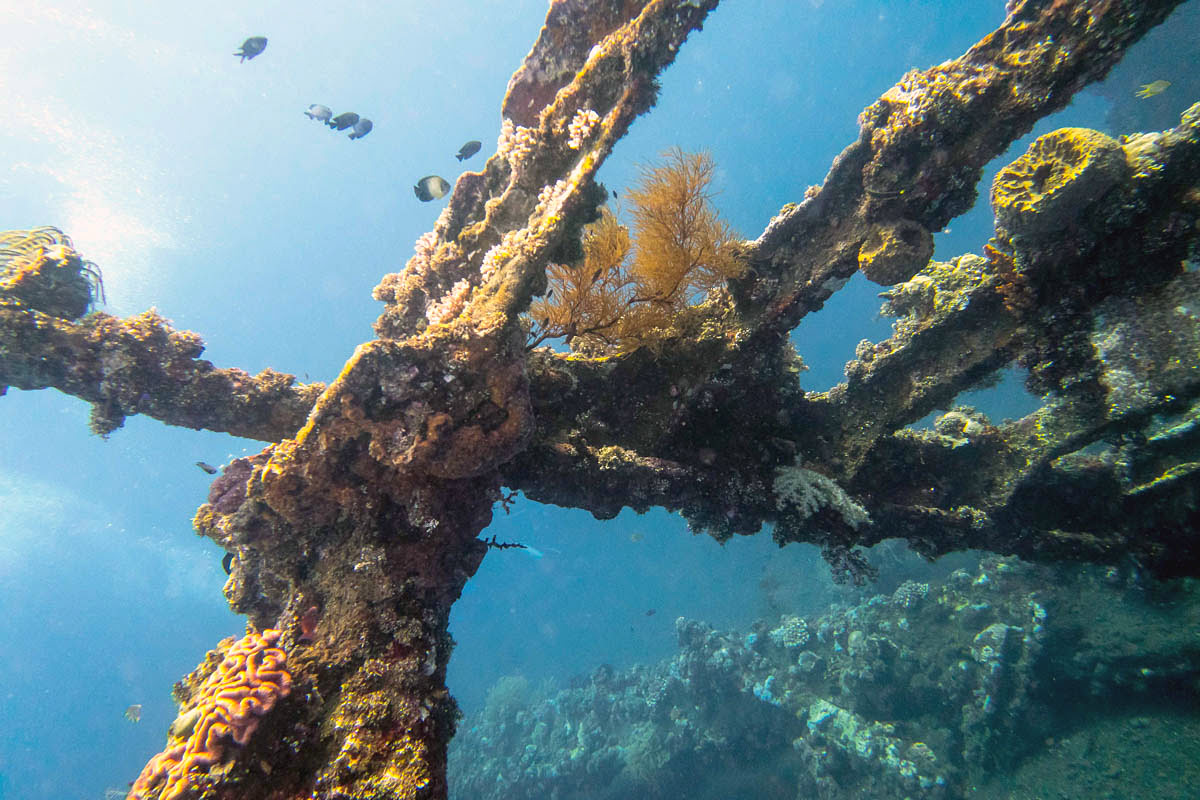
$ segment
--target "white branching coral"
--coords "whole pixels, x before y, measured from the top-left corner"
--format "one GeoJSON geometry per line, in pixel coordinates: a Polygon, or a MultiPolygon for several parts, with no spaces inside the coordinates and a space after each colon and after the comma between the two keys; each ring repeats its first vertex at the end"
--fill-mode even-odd
{"type": "Polygon", "coordinates": [[[780,467],[776,473],[776,479],[773,487],[778,509],[783,510],[795,509],[805,520],[824,508],[828,508],[839,514],[847,525],[856,529],[870,520],[869,514],[864,507],[853,500],[835,481],[824,475],[798,466],[780,467]]]}
{"type": "Polygon", "coordinates": [[[594,110],[581,108],[577,111],[568,127],[569,138],[568,145],[569,149],[577,150],[581,148],[584,142],[590,135],[595,126],[600,122],[600,117],[594,110]]]}
{"type": "Polygon", "coordinates": [[[497,153],[506,158],[512,168],[516,170],[519,164],[523,163],[538,145],[536,129],[516,125],[508,118],[503,120],[497,146],[497,153]]]}
{"type": "Polygon", "coordinates": [[[538,195],[538,200],[537,209],[543,209],[548,206],[555,196],[563,191],[567,185],[566,181],[561,179],[554,184],[543,186],[538,195]]]}
{"type": "Polygon", "coordinates": [[[438,324],[448,322],[462,312],[470,295],[471,286],[468,280],[464,278],[456,283],[447,294],[442,297],[439,301],[429,304],[426,309],[426,317],[430,324],[438,324]]]}
{"type": "Polygon", "coordinates": [[[433,260],[441,248],[441,258],[456,258],[461,256],[461,248],[454,242],[442,243],[437,232],[439,228],[435,226],[434,230],[422,234],[416,241],[414,245],[414,254],[406,263],[401,275],[411,275],[423,279],[433,273],[433,260]]]}
{"type": "Polygon", "coordinates": [[[502,241],[489,249],[486,253],[481,264],[481,278],[484,283],[490,280],[495,275],[501,264],[509,255],[508,250],[504,241],[502,241]]]}
{"type": "Polygon", "coordinates": [[[438,245],[438,237],[434,231],[428,231],[420,236],[414,244],[414,255],[405,266],[405,271],[412,272],[421,276],[428,274],[429,266],[438,245]]]}
{"type": "Polygon", "coordinates": [[[538,197],[538,202],[534,213],[539,215],[544,213],[569,192],[571,185],[569,181],[561,179],[551,185],[545,185],[540,191],[538,197]]]}
{"type": "Polygon", "coordinates": [[[426,232],[419,237],[414,245],[414,251],[417,256],[427,259],[432,257],[438,242],[438,238],[436,232],[431,230],[426,232]]]}
{"type": "Polygon", "coordinates": [[[507,231],[499,243],[490,248],[484,256],[481,266],[481,276],[483,284],[488,282],[504,264],[520,252],[529,239],[529,230],[524,228],[507,231]]]}

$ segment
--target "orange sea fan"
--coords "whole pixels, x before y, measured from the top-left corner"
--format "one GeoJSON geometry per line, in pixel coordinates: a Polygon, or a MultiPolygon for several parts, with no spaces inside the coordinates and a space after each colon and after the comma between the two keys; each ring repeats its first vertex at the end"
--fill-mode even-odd
{"type": "Polygon", "coordinates": [[[530,313],[534,321],[530,347],[552,338],[563,338],[572,349],[606,352],[636,349],[657,329],[668,326],[673,315],[729,278],[739,275],[742,268],[727,246],[735,237],[713,207],[710,186],[715,168],[708,153],[687,153],[677,148],[666,153],[661,164],[642,168],[639,185],[626,193],[631,203],[633,235],[608,208],[602,208],[600,219],[585,228],[582,241],[583,259],[572,264],[550,264],[547,297],[532,304],[530,313]]]}

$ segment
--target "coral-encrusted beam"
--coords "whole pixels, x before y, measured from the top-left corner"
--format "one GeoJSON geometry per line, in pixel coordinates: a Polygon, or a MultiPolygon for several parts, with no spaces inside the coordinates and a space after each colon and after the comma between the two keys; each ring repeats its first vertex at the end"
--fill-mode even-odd
{"type": "MultiPolygon", "coordinates": [[[[927,238],[974,204],[983,166],[1046,115],[1064,107],[1081,87],[1104,77],[1128,47],[1169,15],[1179,0],[1079,2],[1021,1],[1001,26],[960,57],[925,70],[913,70],[859,116],[860,136],[837,157],[821,187],[810,187],[803,202],[781,211],[749,249],[750,273],[737,286],[738,310],[768,339],[796,326],[804,315],[816,310],[859,269],[871,237],[903,224],[908,239],[927,238]]],[[[913,248],[903,269],[896,263],[883,283],[894,284],[908,279],[928,262],[922,248],[913,248]]]]}
{"type": "Polygon", "coordinates": [[[53,388],[93,403],[91,428],[103,436],[121,427],[126,416],[139,413],[178,426],[224,432],[262,441],[280,441],[300,427],[325,384],[295,384],[293,376],[266,368],[256,376],[239,369],[222,369],[199,357],[205,347],[198,333],[175,330],[153,310],[123,319],[97,312],[75,322],[0,300],[0,391],[9,386],[24,390],[53,388]]]}
{"type": "MultiPolygon", "coordinates": [[[[450,608],[488,549],[480,536],[500,490],[497,467],[523,449],[533,431],[521,314],[542,277],[549,254],[567,237],[573,218],[597,191],[591,177],[634,118],[654,103],[657,77],[717,0],[657,0],[625,4],[615,18],[610,0],[554,0],[547,26],[564,23],[595,38],[555,64],[563,82],[543,109],[524,104],[523,124],[507,120],[497,152],[482,173],[462,175],[446,210],[402,272],[385,277],[374,294],[387,305],[375,329],[381,338],[361,345],[314,406],[306,424],[292,437],[227,470],[212,500],[196,514],[196,529],[234,554],[226,596],[257,625],[282,627],[297,682],[309,687],[306,703],[292,705],[283,745],[263,755],[271,773],[237,769],[220,781],[240,798],[308,797],[437,800],[446,797],[446,749],[458,716],[445,684],[450,608]]],[[[537,47],[530,59],[555,55],[537,47]]]]}

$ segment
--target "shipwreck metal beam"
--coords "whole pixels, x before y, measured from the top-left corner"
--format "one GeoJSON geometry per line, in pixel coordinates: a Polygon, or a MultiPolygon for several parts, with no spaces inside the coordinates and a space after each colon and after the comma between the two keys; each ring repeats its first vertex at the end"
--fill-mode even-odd
{"type": "Polygon", "coordinates": [[[91,428],[104,436],[119,428],[128,414],[144,414],[171,425],[222,432],[263,441],[281,441],[300,427],[325,384],[296,384],[293,376],[267,369],[255,376],[238,369],[222,369],[199,357],[205,348],[197,333],[175,330],[152,310],[123,320],[98,312],[74,322],[0,300],[0,386],[29,390],[53,388],[92,403],[91,428]]]}

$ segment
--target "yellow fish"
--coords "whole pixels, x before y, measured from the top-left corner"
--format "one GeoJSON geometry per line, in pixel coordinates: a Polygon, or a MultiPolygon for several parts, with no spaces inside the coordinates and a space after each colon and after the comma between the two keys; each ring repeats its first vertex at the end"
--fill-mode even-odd
{"type": "Polygon", "coordinates": [[[1163,92],[1171,86],[1171,82],[1164,80],[1157,80],[1144,85],[1136,92],[1136,96],[1140,98],[1149,98],[1157,95],[1163,92]]]}
{"type": "Polygon", "coordinates": [[[141,720],[142,704],[133,704],[126,709],[124,713],[125,718],[131,722],[136,723],[141,720]]]}

